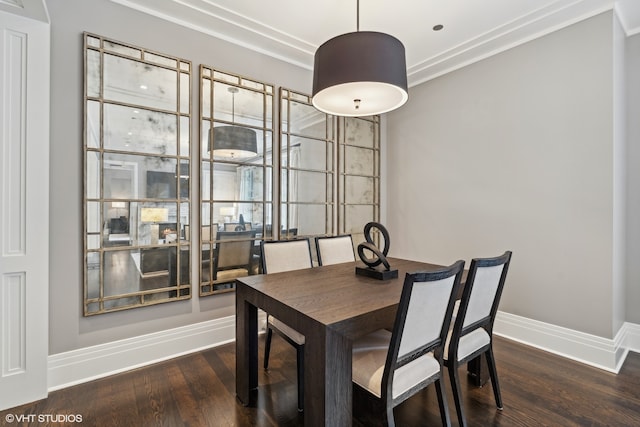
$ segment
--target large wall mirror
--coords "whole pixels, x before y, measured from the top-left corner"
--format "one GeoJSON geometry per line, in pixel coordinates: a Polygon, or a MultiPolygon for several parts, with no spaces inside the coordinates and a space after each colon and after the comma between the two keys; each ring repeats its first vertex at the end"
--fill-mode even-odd
{"type": "Polygon", "coordinates": [[[352,234],[354,246],[364,240],[363,227],[370,221],[379,221],[380,205],[380,135],[379,116],[363,117],[334,117],[316,110],[312,105],[310,96],[281,88],[280,93],[281,146],[280,181],[280,239],[339,234],[352,234]]]}
{"type": "Polygon", "coordinates": [[[281,144],[280,165],[280,239],[290,239],[302,236],[333,235],[335,230],[334,196],[335,176],[335,150],[334,117],[319,111],[312,105],[310,96],[281,88],[280,93],[281,144]]]}
{"type": "Polygon", "coordinates": [[[248,78],[224,72],[202,65],[200,69],[200,166],[201,170],[200,191],[201,200],[200,249],[200,296],[222,293],[234,290],[234,278],[260,273],[260,240],[273,238],[273,138],[274,86],[248,78]]]}
{"type": "MultiPolygon", "coordinates": [[[[365,241],[363,230],[365,225],[371,221],[379,222],[380,210],[380,131],[379,116],[338,118],[338,161],[339,165],[338,194],[338,200],[339,234],[352,234],[354,245],[365,241]]],[[[378,241],[380,237],[377,229],[374,229],[374,241],[378,241]]]]}
{"type": "Polygon", "coordinates": [[[90,34],[84,33],[84,94],[85,116],[84,139],[84,316],[191,298],[188,230],[190,214],[189,186],[190,176],[190,150],[191,62],[90,34]]]}

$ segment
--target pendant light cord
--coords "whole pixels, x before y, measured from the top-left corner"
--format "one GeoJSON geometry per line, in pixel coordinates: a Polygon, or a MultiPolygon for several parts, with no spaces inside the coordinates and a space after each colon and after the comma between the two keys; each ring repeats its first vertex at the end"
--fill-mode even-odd
{"type": "Polygon", "coordinates": [[[357,32],[359,32],[359,20],[360,22],[359,17],[359,0],[356,1],[357,5],[357,32]]]}

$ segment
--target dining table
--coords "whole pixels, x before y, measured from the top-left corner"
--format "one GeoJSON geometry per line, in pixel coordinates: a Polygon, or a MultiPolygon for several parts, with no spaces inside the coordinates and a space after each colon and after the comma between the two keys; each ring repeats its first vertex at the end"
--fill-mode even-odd
{"type": "Polygon", "coordinates": [[[355,274],[356,266],[365,266],[360,262],[351,262],[271,274],[254,275],[236,279],[236,394],[242,405],[256,405],[258,382],[258,308],[266,311],[305,336],[304,355],[304,426],[350,426],[352,422],[352,341],[378,329],[392,328],[400,298],[406,273],[438,270],[441,265],[396,258],[388,258],[391,268],[399,270],[397,278],[382,280],[355,274]]]}

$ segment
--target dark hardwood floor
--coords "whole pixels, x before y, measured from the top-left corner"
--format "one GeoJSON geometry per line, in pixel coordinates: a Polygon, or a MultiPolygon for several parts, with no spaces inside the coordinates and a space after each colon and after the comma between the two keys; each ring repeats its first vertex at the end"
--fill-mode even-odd
{"type": "MultiPolygon", "coordinates": [[[[277,336],[273,341],[269,372],[259,370],[259,388],[256,408],[243,407],[235,399],[235,347],[233,343],[132,371],[53,392],[45,400],[0,412],[1,425],[104,426],[301,426],[303,418],[296,408],[295,349],[277,336]],[[66,415],[80,415],[83,423],[61,422],[39,423],[37,415],[50,414],[60,420],[66,415]],[[31,423],[6,422],[11,416],[36,415],[31,423]]],[[[620,373],[616,375],[501,338],[496,337],[495,350],[504,408],[503,412],[496,409],[490,383],[481,389],[467,385],[463,374],[464,401],[469,424],[475,426],[640,426],[640,354],[630,353],[620,373]]],[[[440,421],[434,387],[430,387],[394,409],[398,426],[438,426],[440,421]]],[[[375,425],[378,421],[357,408],[353,420],[354,427],[375,425]]],[[[448,396],[452,425],[458,425],[450,391],[448,396]]],[[[261,351],[264,340],[260,338],[261,351]]]]}

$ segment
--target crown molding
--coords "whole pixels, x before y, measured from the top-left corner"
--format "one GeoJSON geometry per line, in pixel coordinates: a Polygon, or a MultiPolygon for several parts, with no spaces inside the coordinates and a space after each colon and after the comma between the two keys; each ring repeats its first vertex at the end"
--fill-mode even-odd
{"type": "Polygon", "coordinates": [[[21,16],[43,22],[48,24],[50,22],[46,5],[44,0],[0,0],[0,12],[5,12],[21,16]]]}

